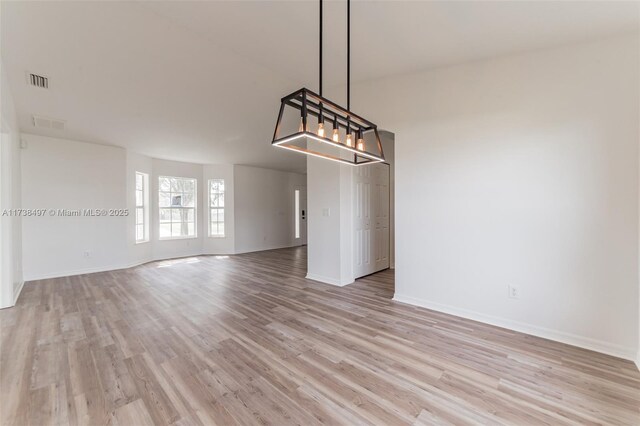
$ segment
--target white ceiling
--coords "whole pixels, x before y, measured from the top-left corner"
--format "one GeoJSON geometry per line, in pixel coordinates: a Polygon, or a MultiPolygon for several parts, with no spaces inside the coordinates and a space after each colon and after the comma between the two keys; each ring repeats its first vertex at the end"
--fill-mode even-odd
{"type": "MultiPolygon", "coordinates": [[[[2,6],[2,54],[23,131],[121,146],[155,157],[202,163],[236,163],[299,171],[305,170],[304,156],[269,147],[280,98],[302,86],[317,89],[317,21],[318,5],[316,1],[154,2],[3,2],[2,6]],[[67,120],[66,131],[37,131],[30,122],[32,114],[67,120]],[[51,78],[51,89],[47,91],[26,86],[25,71],[45,74],[51,78]]],[[[504,2],[452,1],[442,2],[354,1],[352,5],[352,77],[357,82],[485,58],[638,31],[640,8],[639,2],[574,2],[570,1],[504,2]]],[[[344,84],[345,62],[345,1],[326,1],[325,6],[325,87],[344,84]]]]}

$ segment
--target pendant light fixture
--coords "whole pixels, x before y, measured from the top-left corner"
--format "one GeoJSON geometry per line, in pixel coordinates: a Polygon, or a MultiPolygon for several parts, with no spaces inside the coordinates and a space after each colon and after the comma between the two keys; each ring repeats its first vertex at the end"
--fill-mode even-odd
{"type": "Polygon", "coordinates": [[[323,0],[319,0],[319,95],[306,88],[300,89],[282,98],[277,121],[272,142],[273,146],[351,165],[362,165],[385,161],[377,126],[371,122],[351,112],[350,107],[350,0],[347,1],[347,104],[344,108],[322,96],[323,46],[323,0]],[[327,130],[327,122],[331,127],[331,131],[327,130]]]}

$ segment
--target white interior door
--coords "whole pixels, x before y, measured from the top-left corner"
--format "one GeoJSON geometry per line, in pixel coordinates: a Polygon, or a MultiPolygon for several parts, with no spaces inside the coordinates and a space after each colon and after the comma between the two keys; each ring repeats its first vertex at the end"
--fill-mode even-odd
{"type": "Polygon", "coordinates": [[[356,278],[389,268],[389,227],[390,221],[389,216],[390,210],[389,187],[389,165],[380,163],[378,164],[356,167],[354,173],[354,205],[355,227],[354,246],[355,250],[354,257],[354,273],[356,278]]]}

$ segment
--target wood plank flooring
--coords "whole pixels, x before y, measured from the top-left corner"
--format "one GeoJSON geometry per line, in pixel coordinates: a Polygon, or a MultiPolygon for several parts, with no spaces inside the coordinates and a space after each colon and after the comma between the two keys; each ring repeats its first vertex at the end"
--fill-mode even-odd
{"type": "Polygon", "coordinates": [[[153,263],[125,270],[32,282],[27,283],[16,307],[0,311],[1,329],[0,388],[0,421],[2,425],[53,424],[92,425],[220,425],[417,424],[501,424],[524,425],[551,424],[640,424],[640,374],[631,362],[391,301],[394,275],[388,270],[342,288],[305,280],[306,249],[294,248],[227,257],[208,256],[153,263]]]}

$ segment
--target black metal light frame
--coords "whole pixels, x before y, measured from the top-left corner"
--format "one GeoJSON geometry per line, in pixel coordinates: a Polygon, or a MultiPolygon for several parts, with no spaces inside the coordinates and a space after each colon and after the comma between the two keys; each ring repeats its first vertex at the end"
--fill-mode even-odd
{"type": "Polygon", "coordinates": [[[350,111],[350,30],[351,26],[350,13],[350,0],[347,0],[347,105],[346,109],[327,99],[322,97],[323,29],[323,0],[319,0],[319,95],[305,88],[300,89],[281,99],[281,104],[272,142],[273,146],[286,149],[351,165],[363,165],[385,161],[384,154],[378,131],[376,125],[350,111]],[[348,135],[355,133],[356,137],[351,136],[353,140],[353,146],[317,134],[309,130],[308,116],[317,117],[318,123],[333,122],[334,128],[345,128],[348,135]],[[288,107],[298,110],[301,118],[301,127],[300,131],[284,136],[280,135],[284,111],[288,107]],[[294,142],[304,138],[309,139],[345,150],[336,152],[349,155],[332,155],[305,147],[297,146],[294,142]],[[358,143],[365,135],[371,133],[375,136],[376,152],[372,152],[364,147],[358,150],[358,143]]]}
{"type": "Polygon", "coordinates": [[[384,161],[383,150],[378,131],[377,126],[369,121],[343,108],[329,100],[305,88],[303,88],[281,99],[281,105],[273,137],[272,145],[291,150],[352,165],[361,165],[384,161]],[[364,135],[372,133],[375,135],[376,152],[357,149],[355,137],[353,147],[348,146],[344,143],[335,141],[330,138],[320,136],[309,129],[309,116],[315,117],[331,123],[350,132],[364,135]],[[299,111],[302,121],[302,131],[284,136],[279,135],[284,112],[286,107],[292,107],[299,111]],[[353,154],[345,158],[300,147],[291,143],[302,138],[307,138],[339,148],[353,154]]]}

